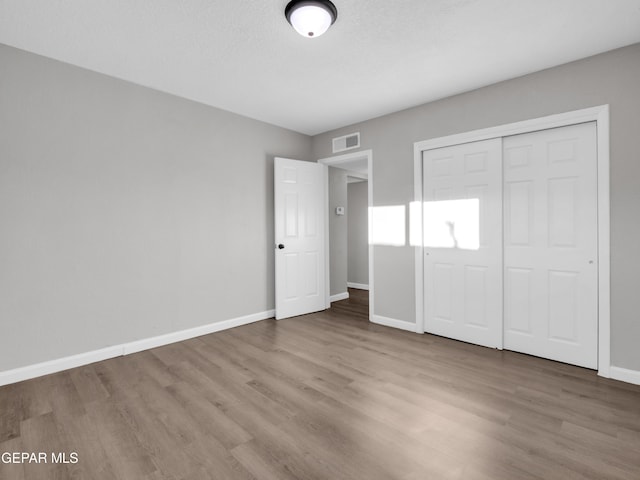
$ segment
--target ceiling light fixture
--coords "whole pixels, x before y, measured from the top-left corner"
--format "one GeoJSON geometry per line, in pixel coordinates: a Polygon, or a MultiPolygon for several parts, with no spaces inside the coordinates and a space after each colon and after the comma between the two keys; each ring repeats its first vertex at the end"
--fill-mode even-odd
{"type": "Polygon", "coordinates": [[[337,17],[337,10],[334,4],[328,0],[292,0],[287,5],[285,9],[285,16],[287,20],[300,35],[310,38],[317,37],[325,33],[328,29],[335,21],[337,17]]]}

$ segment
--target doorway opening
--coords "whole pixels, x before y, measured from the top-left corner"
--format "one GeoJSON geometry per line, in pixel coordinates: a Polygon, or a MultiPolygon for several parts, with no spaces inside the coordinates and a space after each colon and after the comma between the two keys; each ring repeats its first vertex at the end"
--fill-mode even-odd
{"type": "Polygon", "coordinates": [[[373,201],[372,178],[372,150],[367,150],[318,160],[318,163],[328,166],[328,172],[325,188],[327,201],[325,218],[326,258],[325,263],[327,288],[326,307],[330,308],[333,302],[335,308],[350,311],[370,320],[373,313],[373,294],[374,290],[373,269],[373,248],[369,240],[371,230],[370,213],[373,201]]]}

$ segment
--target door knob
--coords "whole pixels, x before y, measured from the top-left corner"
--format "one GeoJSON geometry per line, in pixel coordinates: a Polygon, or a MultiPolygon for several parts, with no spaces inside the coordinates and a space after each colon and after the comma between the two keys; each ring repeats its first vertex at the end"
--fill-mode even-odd
{"type": "Polygon", "coordinates": [[[278,249],[283,249],[286,247],[282,244],[278,244],[278,249]]]}

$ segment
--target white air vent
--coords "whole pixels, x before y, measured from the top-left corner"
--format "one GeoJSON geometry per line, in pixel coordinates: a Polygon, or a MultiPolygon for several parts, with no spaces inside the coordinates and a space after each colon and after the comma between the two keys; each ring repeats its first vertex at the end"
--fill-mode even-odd
{"type": "Polygon", "coordinates": [[[344,136],[333,138],[332,142],[333,144],[333,153],[336,153],[360,147],[360,132],[349,134],[344,136]]]}

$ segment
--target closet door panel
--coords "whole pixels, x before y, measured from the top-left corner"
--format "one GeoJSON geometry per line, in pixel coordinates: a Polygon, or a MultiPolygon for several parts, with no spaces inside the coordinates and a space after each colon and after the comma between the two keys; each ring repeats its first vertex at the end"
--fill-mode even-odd
{"type": "Polygon", "coordinates": [[[504,269],[505,291],[504,348],[590,368],[597,368],[597,166],[596,131],[594,122],[503,138],[504,193],[504,269]]]}
{"type": "Polygon", "coordinates": [[[501,139],[493,139],[423,152],[424,246],[424,270],[425,328],[427,332],[490,347],[502,348],[502,216],[501,139]]]}

